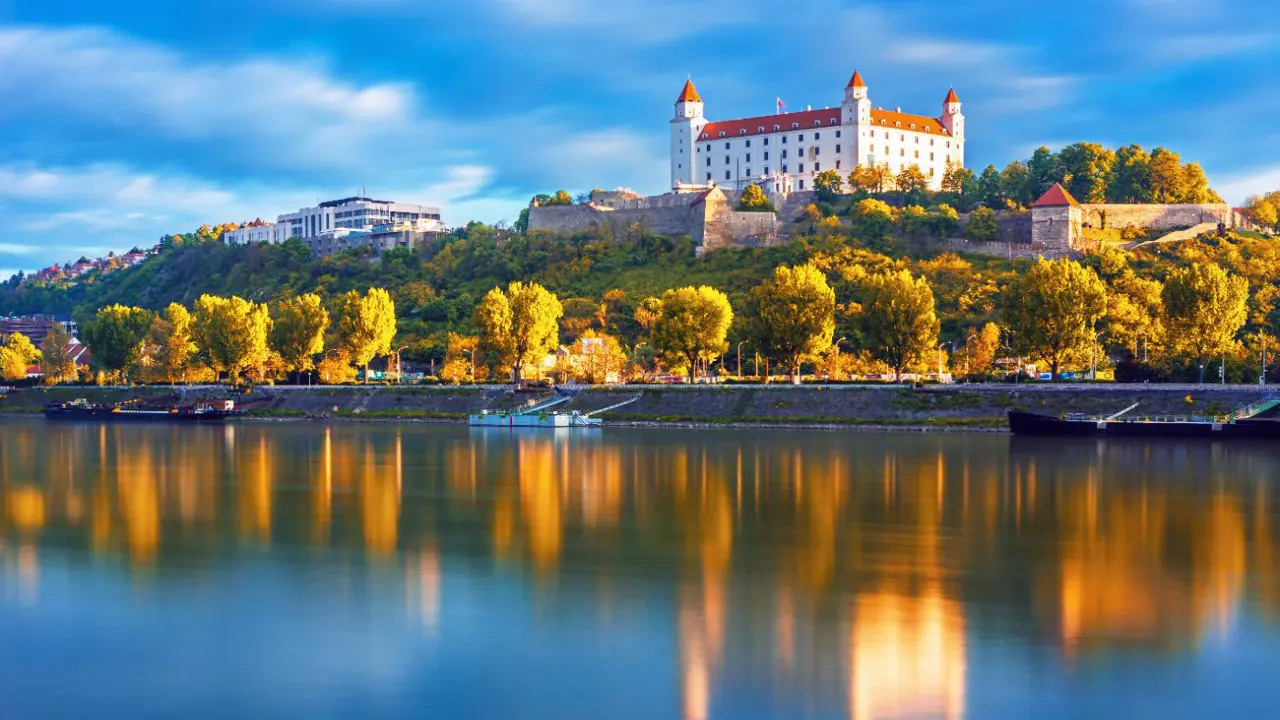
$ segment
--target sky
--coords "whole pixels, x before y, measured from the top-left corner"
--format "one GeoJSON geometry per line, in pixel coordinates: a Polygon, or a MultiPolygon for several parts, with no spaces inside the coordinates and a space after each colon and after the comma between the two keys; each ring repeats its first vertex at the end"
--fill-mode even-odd
{"type": "Polygon", "coordinates": [[[770,0],[319,0],[189,0],[177,1],[0,0],[0,275],[154,243],[165,233],[190,231],[201,224],[268,218],[328,199],[356,194],[442,206],[446,223],[512,221],[535,192],[623,187],[661,193],[668,178],[668,122],[684,79],[694,79],[711,120],[770,114],[779,96],[791,109],[837,105],[852,70],[860,68],[874,105],[936,116],[948,87],[957,88],[967,119],[967,162],[973,169],[1023,158],[1041,144],[1055,148],[1076,141],[1167,147],[1203,164],[1215,188],[1231,202],[1280,185],[1280,16],[1263,0],[1080,0],[1069,5],[996,0],[962,2],[809,0],[786,7],[770,0]]]}

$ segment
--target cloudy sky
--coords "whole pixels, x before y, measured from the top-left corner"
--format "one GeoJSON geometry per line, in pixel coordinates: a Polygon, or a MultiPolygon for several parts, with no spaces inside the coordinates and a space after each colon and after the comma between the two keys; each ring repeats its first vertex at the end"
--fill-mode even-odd
{"type": "Polygon", "coordinates": [[[692,75],[713,119],[770,113],[779,95],[790,107],[837,105],[852,69],[860,68],[876,105],[934,115],[949,85],[958,88],[968,120],[970,166],[1002,165],[1041,144],[1057,146],[1077,140],[1167,146],[1201,163],[1228,200],[1280,185],[1280,16],[1259,0],[1080,0],[1069,6],[1000,0],[963,2],[810,0],[784,6],[770,0],[367,0],[185,0],[181,2],[0,0],[0,274],[154,242],[160,235],[210,223],[267,217],[366,188],[371,196],[442,205],[448,222],[511,220],[533,192],[625,186],[660,193],[667,177],[667,123],[678,88],[692,75]]]}

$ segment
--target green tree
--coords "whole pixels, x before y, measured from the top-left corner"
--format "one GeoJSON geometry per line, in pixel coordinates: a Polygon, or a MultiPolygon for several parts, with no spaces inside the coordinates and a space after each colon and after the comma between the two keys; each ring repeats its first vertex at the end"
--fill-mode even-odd
{"type": "Polygon", "coordinates": [[[925,359],[936,342],[940,326],[937,317],[933,292],[926,278],[913,276],[907,269],[870,275],[861,287],[862,306],[858,316],[858,328],[866,349],[872,357],[889,365],[895,373],[895,380],[900,381],[904,369],[925,359]]]}
{"type": "Polygon", "coordinates": [[[110,372],[125,375],[140,359],[143,345],[152,324],[153,314],[141,308],[118,305],[111,305],[98,310],[93,321],[86,325],[85,337],[94,362],[97,366],[110,372]]]}
{"type": "Polygon", "coordinates": [[[999,187],[999,195],[1005,201],[1011,201],[1018,205],[1026,206],[1040,196],[1034,190],[1036,183],[1027,166],[1017,160],[1008,164],[1000,174],[999,187]]]}
{"type": "Polygon", "coordinates": [[[1059,156],[1063,172],[1068,181],[1067,189],[1079,202],[1090,203],[1102,203],[1106,201],[1107,192],[1112,181],[1113,168],[1116,161],[1116,155],[1113,151],[1095,143],[1081,142],[1066,146],[1060,151],[1059,156]]]}
{"type": "Polygon", "coordinates": [[[995,241],[999,234],[998,218],[993,210],[984,206],[976,208],[970,214],[965,224],[965,237],[971,241],[978,242],[995,241]]]}
{"type": "Polygon", "coordinates": [[[1066,184],[1066,176],[1061,158],[1046,147],[1042,146],[1036,149],[1026,165],[1027,175],[1027,181],[1022,194],[1015,199],[1020,205],[1028,205],[1045,193],[1056,183],[1066,184]]]}
{"type": "Polygon", "coordinates": [[[1113,178],[1108,188],[1107,201],[1114,203],[1146,203],[1151,201],[1150,174],[1150,157],[1140,145],[1134,144],[1118,149],[1113,167],[1113,178]]]}
{"type": "Polygon", "coordinates": [[[739,199],[738,206],[738,210],[751,211],[773,211],[774,208],[767,196],[759,186],[753,183],[747,186],[743,191],[739,199]]]}
{"type": "Polygon", "coordinates": [[[46,384],[53,385],[75,380],[78,374],[76,362],[70,353],[71,337],[60,323],[55,323],[50,329],[41,344],[41,348],[39,353],[41,370],[46,384]]]}
{"type": "Polygon", "coordinates": [[[299,372],[311,370],[314,366],[314,358],[324,351],[324,336],[330,324],[330,317],[319,295],[308,293],[280,302],[271,329],[271,345],[280,356],[288,370],[299,372]]]}
{"type": "Polygon", "coordinates": [[[1110,344],[1131,350],[1135,358],[1139,356],[1139,345],[1145,341],[1148,345],[1161,339],[1162,296],[1163,286],[1159,281],[1139,277],[1131,272],[1125,272],[1115,279],[1108,294],[1106,320],[1107,338],[1110,344]]]}
{"type": "Polygon", "coordinates": [[[1088,352],[1095,342],[1095,326],[1106,312],[1106,288],[1094,271],[1066,258],[1057,260],[1038,260],[1023,275],[1015,276],[1005,294],[1004,323],[1013,333],[1013,347],[1016,352],[1038,358],[1049,364],[1054,380],[1058,379],[1063,363],[1088,352]]]}
{"type": "Polygon", "coordinates": [[[557,297],[539,284],[514,282],[504,291],[496,287],[488,293],[476,309],[475,320],[480,329],[480,346],[503,366],[511,365],[513,383],[521,383],[526,365],[540,363],[546,355],[554,351],[559,345],[559,321],[563,314],[563,307],[557,297]]]}
{"type": "Polygon", "coordinates": [[[1247,320],[1248,283],[1245,278],[1230,275],[1217,264],[1196,263],[1188,267],[1174,269],[1167,278],[1162,293],[1167,347],[1177,356],[1194,360],[1199,365],[1199,380],[1203,383],[1205,359],[1235,350],[1237,334],[1247,320]]]}
{"type": "Polygon", "coordinates": [[[895,216],[892,208],[885,202],[871,198],[860,200],[853,208],[852,219],[855,233],[867,240],[879,241],[885,239],[895,223],[895,216]]]}
{"type": "Polygon", "coordinates": [[[829,169],[818,173],[814,178],[813,185],[819,200],[826,202],[832,202],[843,192],[843,179],[837,171],[829,169]]]}
{"type": "Polygon", "coordinates": [[[993,165],[988,165],[979,176],[978,183],[978,192],[981,202],[989,208],[999,208],[1004,206],[1004,198],[1001,172],[993,165]]]}
{"type": "Polygon", "coordinates": [[[958,212],[948,204],[942,203],[930,209],[928,219],[931,232],[935,237],[944,239],[955,236],[959,230],[960,225],[958,212]]]}
{"type": "Polygon", "coordinates": [[[802,362],[818,357],[830,347],[834,331],[835,294],[822,271],[810,264],[792,268],[784,265],[776,268],[772,277],[752,290],[749,295],[749,325],[757,346],[766,349],[766,354],[781,358],[791,370],[793,381],[799,382],[802,362]]]}
{"type": "Polygon", "coordinates": [[[733,312],[726,294],[714,288],[702,286],[666,290],[659,300],[646,304],[656,312],[653,323],[650,340],[655,349],[665,357],[669,365],[680,365],[686,368],[690,382],[694,381],[698,362],[711,359],[724,353],[728,348],[726,337],[733,320],[733,312]]]}
{"type": "Polygon", "coordinates": [[[271,322],[266,305],[250,301],[234,296],[227,298],[205,294],[195,301],[192,326],[194,338],[216,372],[228,372],[228,381],[235,385],[242,370],[267,362],[269,354],[268,338],[271,322]]]}
{"type": "Polygon", "coordinates": [[[368,383],[369,375],[368,365],[375,356],[390,354],[391,344],[396,334],[397,324],[395,305],[389,293],[383,288],[370,288],[363,297],[355,290],[343,294],[338,300],[336,329],[339,345],[357,366],[362,367],[364,383],[368,383]]]}

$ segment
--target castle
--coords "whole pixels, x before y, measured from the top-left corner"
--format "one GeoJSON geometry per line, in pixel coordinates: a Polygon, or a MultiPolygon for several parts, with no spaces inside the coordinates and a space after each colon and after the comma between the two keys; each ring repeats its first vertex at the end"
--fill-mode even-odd
{"type": "Polygon", "coordinates": [[[863,78],[856,70],[845,88],[843,102],[839,107],[725,121],[709,121],[704,114],[704,104],[691,79],[687,81],[675,102],[674,118],[670,121],[670,179],[673,190],[700,188],[714,184],[738,191],[753,183],[773,192],[811,191],[815,175],[825,170],[834,170],[846,177],[856,166],[886,166],[895,174],[913,165],[919,166],[931,189],[939,190],[948,165],[963,168],[965,128],[960,102],[953,88],[946,94],[939,117],[929,117],[873,107],[863,78]]]}

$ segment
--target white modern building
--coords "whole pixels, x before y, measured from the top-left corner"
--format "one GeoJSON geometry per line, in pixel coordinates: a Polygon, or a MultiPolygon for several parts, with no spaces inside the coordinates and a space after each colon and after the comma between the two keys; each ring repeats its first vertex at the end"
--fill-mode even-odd
{"type": "Polygon", "coordinates": [[[400,226],[409,225],[422,232],[443,232],[446,228],[442,222],[440,209],[422,205],[376,200],[364,197],[350,197],[324,202],[315,207],[303,208],[294,213],[279,215],[276,224],[288,227],[287,237],[312,238],[337,229],[372,230],[375,226],[392,225],[400,226]]]}
{"type": "Polygon", "coordinates": [[[675,114],[670,123],[670,180],[674,190],[713,184],[740,190],[750,183],[762,184],[783,182],[795,191],[811,190],[814,176],[825,170],[835,170],[846,178],[855,167],[887,165],[894,174],[912,165],[918,166],[934,189],[939,189],[948,164],[963,167],[965,130],[961,104],[953,88],[945,95],[940,116],[932,117],[873,107],[862,75],[855,71],[846,87],[841,106],[727,121],[709,121],[704,114],[704,104],[690,79],[675,102],[675,114]]]}
{"type": "Polygon", "coordinates": [[[228,231],[223,234],[223,241],[228,244],[242,245],[264,243],[281,243],[289,238],[289,226],[258,220],[244,224],[235,230],[228,231]]]}

